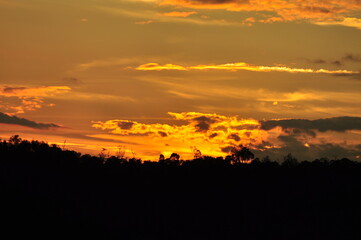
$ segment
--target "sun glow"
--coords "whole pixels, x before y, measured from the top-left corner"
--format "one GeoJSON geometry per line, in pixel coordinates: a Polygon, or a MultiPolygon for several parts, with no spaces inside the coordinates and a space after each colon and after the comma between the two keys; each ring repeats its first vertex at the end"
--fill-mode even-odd
{"type": "MultiPolygon", "coordinates": [[[[92,127],[108,131],[113,134],[122,136],[127,139],[131,137],[147,137],[151,139],[153,143],[160,144],[157,146],[164,146],[168,148],[177,146],[177,149],[172,151],[179,151],[190,154],[189,146],[197,146],[204,154],[211,155],[223,155],[227,153],[224,149],[230,146],[242,145],[247,146],[254,146],[263,142],[267,137],[267,132],[261,129],[259,121],[251,119],[239,119],[236,117],[231,117],[215,114],[206,114],[195,112],[187,112],[179,113],[169,112],[168,114],[177,120],[187,122],[182,125],[158,124],[146,124],[134,121],[124,120],[111,120],[103,122],[93,122],[92,127]]],[[[164,150],[159,149],[160,152],[164,150]]]]}

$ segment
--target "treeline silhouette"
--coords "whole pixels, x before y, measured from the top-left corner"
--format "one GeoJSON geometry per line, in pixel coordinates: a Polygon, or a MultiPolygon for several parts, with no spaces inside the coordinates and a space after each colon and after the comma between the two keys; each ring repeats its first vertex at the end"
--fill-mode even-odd
{"type": "Polygon", "coordinates": [[[96,237],[102,239],[283,239],[361,239],[361,163],[344,158],[336,160],[321,159],[300,162],[290,154],[284,157],[283,162],[279,163],[268,158],[258,159],[250,150],[243,146],[235,147],[226,158],[202,156],[199,151],[195,151],[195,159],[184,162],[176,152],[167,158],[160,156],[159,161],[153,162],[119,156],[106,156],[102,153],[97,156],[85,155],[43,142],[23,140],[16,135],[0,142],[0,215],[3,222],[0,235],[10,234],[14,239],[32,237],[52,239],[57,238],[81,238],[96,237]]]}

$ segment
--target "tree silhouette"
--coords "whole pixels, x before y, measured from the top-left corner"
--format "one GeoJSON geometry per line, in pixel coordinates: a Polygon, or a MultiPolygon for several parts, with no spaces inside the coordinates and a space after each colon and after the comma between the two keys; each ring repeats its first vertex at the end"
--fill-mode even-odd
{"type": "Polygon", "coordinates": [[[289,154],[284,157],[284,161],[282,162],[282,166],[287,167],[296,167],[298,165],[298,161],[295,157],[294,158],[290,152],[289,154]]]}
{"type": "Polygon", "coordinates": [[[10,137],[9,142],[10,144],[14,144],[15,145],[19,144],[22,140],[19,136],[20,135],[14,135],[10,137]]]}
{"type": "Polygon", "coordinates": [[[47,230],[54,234],[64,233],[68,236],[74,236],[74,229],[78,229],[80,238],[94,237],[93,231],[99,231],[99,238],[120,239],[160,239],[167,235],[171,239],[183,239],[190,235],[189,229],[198,233],[208,232],[217,239],[237,239],[244,236],[245,239],[268,239],[270,233],[286,236],[290,239],[359,239],[359,224],[361,220],[361,193],[361,163],[344,158],[330,161],[326,159],[318,159],[312,162],[304,161],[300,165],[292,153],[285,156],[281,168],[278,162],[272,161],[267,157],[261,160],[255,157],[249,148],[239,145],[226,158],[206,156],[197,159],[182,161],[178,153],[173,153],[163,163],[164,155],[160,155],[160,162],[142,161],[136,158],[124,159],[114,156],[99,155],[93,156],[63,149],[57,145],[35,140],[22,140],[17,134],[8,140],[0,140],[0,210],[3,221],[2,233],[11,228],[11,234],[24,233],[19,239],[35,236],[47,230]],[[246,163],[251,160],[250,164],[230,164],[233,163],[246,163]],[[195,216],[195,220],[190,220],[189,216],[195,216]],[[241,204],[229,204],[236,202],[241,204]],[[158,231],[162,236],[158,237],[158,231]]]}
{"type": "Polygon", "coordinates": [[[194,155],[194,159],[201,159],[202,158],[202,154],[200,150],[196,148],[198,147],[195,146],[190,148],[192,149],[194,155]]]}
{"type": "Polygon", "coordinates": [[[171,162],[172,161],[177,160],[177,162],[180,158],[180,155],[176,153],[172,153],[170,157],[171,162]]]}
{"type": "Polygon", "coordinates": [[[243,146],[244,145],[239,145],[239,146],[232,148],[231,153],[232,153],[233,163],[247,163],[254,159],[254,155],[248,148],[243,146]]]}

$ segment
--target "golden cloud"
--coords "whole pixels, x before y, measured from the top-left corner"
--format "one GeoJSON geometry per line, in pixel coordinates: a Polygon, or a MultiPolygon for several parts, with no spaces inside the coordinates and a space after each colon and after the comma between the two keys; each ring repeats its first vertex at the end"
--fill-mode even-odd
{"type": "Polygon", "coordinates": [[[151,71],[171,70],[180,70],[185,71],[189,68],[178,65],[170,64],[160,65],[157,63],[146,63],[148,64],[144,64],[137,67],[136,70],[151,71]]]}
{"type": "Polygon", "coordinates": [[[124,120],[114,120],[93,122],[92,127],[108,131],[113,134],[120,135],[126,137],[130,136],[139,137],[147,137],[151,138],[153,142],[159,143],[159,146],[164,146],[165,143],[185,149],[191,146],[196,146],[204,150],[204,153],[213,155],[222,154],[221,148],[226,146],[243,144],[244,145],[254,145],[262,143],[267,137],[267,132],[259,128],[260,124],[257,120],[249,119],[239,119],[236,117],[231,117],[215,114],[207,114],[195,112],[189,112],[177,113],[169,112],[168,114],[175,120],[180,121],[181,125],[161,124],[157,123],[153,124],[147,124],[134,121],[124,120]]]}
{"type": "Polygon", "coordinates": [[[183,7],[197,9],[221,9],[229,11],[268,12],[271,14],[276,14],[276,16],[271,16],[260,21],[266,22],[279,21],[289,21],[307,19],[319,21],[321,20],[338,19],[342,18],[346,15],[361,9],[361,3],[357,0],[352,0],[348,1],[344,0],[336,0],[322,1],[306,0],[302,1],[296,0],[226,0],[228,1],[220,0],[164,0],[159,3],[161,5],[171,5],[179,7],[183,7]]]}
{"type": "MultiPolygon", "coordinates": [[[[24,113],[26,111],[33,111],[42,107],[45,103],[44,98],[66,93],[72,89],[67,86],[52,86],[38,87],[8,86],[4,86],[0,88],[0,107],[1,111],[11,115],[24,113]]],[[[53,104],[48,104],[48,106],[53,106],[53,104]]]]}
{"type": "Polygon", "coordinates": [[[321,25],[338,25],[350,27],[354,27],[360,29],[361,29],[361,19],[357,18],[345,18],[339,21],[330,21],[316,22],[316,24],[321,25]]]}
{"type": "Polygon", "coordinates": [[[149,71],[174,70],[184,71],[193,70],[225,70],[232,71],[243,70],[261,72],[277,72],[300,73],[313,73],[336,74],[347,74],[345,75],[359,74],[359,71],[341,70],[314,69],[302,68],[292,68],[284,66],[259,66],[250,64],[243,62],[238,62],[234,63],[230,63],[214,65],[207,65],[185,66],[177,65],[173,64],[169,64],[161,65],[157,63],[149,63],[141,65],[135,68],[136,70],[149,71]]]}
{"type": "MultiPolygon", "coordinates": [[[[267,120],[260,121],[252,119],[243,119],[236,116],[227,116],[216,114],[210,114],[195,112],[185,112],[179,113],[169,112],[173,124],[166,124],[154,123],[150,124],[142,123],[136,121],[115,119],[103,122],[99,121],[93,122],[92,126],[98,129],[105,130],[111,134],[100,134],[96,135],[105,139],[119,140],[123,142],[133,142],[133,145],[123,146],[128,149],[132,149],[138,152],[143,156],[153,159],[156,155],[161,153],[168,157],[172,152],[176,152],[186,159],[191,159],[195,149],[199,149],[204,155],[219,156],[225,156],[232,147],[241,144],[250,148],[259,156],[270,154],[278,157],[286,154],[292,150],[292,152],[314,156],[325,153],[319,150],[325,145],[325,141],[331,142],[337,145],[343,142],[341,137],[339,142],[335,142],[335,132],[327,132],[330,131],[340,131],[336,134],[347,134],[346,129],[359,129],[359,125],[357,125],[361,118],[355,118],[345,117],[313,120],[301,119],[289,119],[267,120]]],[[[353,140],[353,144],[359,144],[361,140],[359,136],[355,136],[353,140]]]]}

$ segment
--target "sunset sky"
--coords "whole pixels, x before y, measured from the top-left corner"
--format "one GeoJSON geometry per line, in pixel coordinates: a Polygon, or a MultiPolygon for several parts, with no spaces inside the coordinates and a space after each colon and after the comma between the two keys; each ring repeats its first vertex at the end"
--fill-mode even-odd
{"type": "Polygon", "coordinates": [[[280,160],[290,152],[300,160],[327,157],[331,159],[345,157],[355,160],[361,157],[361,0],[355,0],[144,0],[0,0],[0,137],[4,140],[17,133],[23,138],[42,140],[84,153],[99,154],[102,149],[114,155],[119,149],[125,150],[127,158],[134,156],[156,161],[161,153],[167,157],[174,151],[189,160],[195,147],[205,155],[225,156],[232,146],[242,144],[252,149],[256,156],[261,158],[268,155],[274,160],[280,160]]]}

